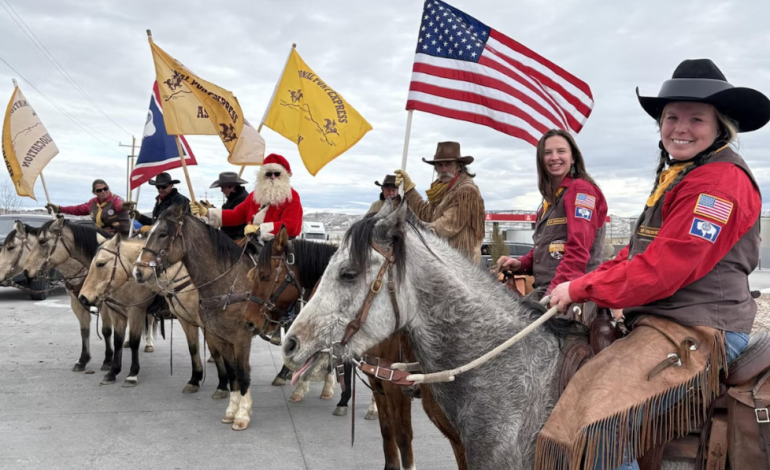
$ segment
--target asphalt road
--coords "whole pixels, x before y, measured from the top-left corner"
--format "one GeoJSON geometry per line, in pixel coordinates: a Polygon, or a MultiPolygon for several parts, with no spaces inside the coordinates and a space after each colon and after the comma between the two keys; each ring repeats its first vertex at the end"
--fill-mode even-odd
{"type": "MultiPolygon", "coordinates": [[[[216,385],[214,364],[207,364],[208,379],[197,394],[183,395],[181,391],[190,376],[189,356],[181,328],[175,324],[173,352],[174,376],[169,375],[170,330],[167,323],[166,340],[156,338],[154,354],[140,352],[139,386],[132,388],[120,387],[130,364],[130,353],[124,355],[124,367],[116,385],[99,386],[104,346],[92,331],[92,361],[87,369],[96,371],[92,375],[70,371],[80,352],[79,328],[66,295],[59,293],[42,302],[29,301],[27,295],[14,289],[0,287],[0,469],[218,469],[228,468],[297,469],[383,469],[384,459],[378,422],[363,420],[371,393],[359,383],[357,394],[355,448],[350,448],[350,417],[331,416],[340,392],[332,401],[320,400],[321,384],[314,384],[302,403],[289,403],[290,386],[276,387],[269,385],[282,364],[279,349],[257,338],[251,353],[254,412],[248,430],[237,433],[221,422],[228,401],[210,399],[216,385]]],[[[426,417],[418,401],[413,402],[414,449],[416,464],[421,470],[456,469],[450,445],[426,417]]]]}

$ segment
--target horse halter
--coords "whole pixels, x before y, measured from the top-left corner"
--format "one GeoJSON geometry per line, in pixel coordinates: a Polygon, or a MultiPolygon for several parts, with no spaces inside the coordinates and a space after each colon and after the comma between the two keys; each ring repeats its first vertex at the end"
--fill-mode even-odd
{"type": "MultiPolygon", "coordinates": [[[[280,256],[271,256],[271,260],[279,259],[279,265],[275,271],[275,276],[268,292],[269,298],[266,300],[254,295],[249,295],[249,300],[262,306],[260,312],[264,318],[264,323],[258,334],[261,338],[274,344],[280,344],[280,328],[291,322],[291,317],[290,312],[297,302],[301,300],[304,290],[299,283],[292,269],[295,263],[295,258],[294,253],[290,252],[288,254],[284,251],[280,256]],[[288,285],[294,286],[297,290],[299,294],[299,299],[294,301],[287,310],[280,309],[275,304],[282,294],[288,285]],[[285,277],[276,291],[275,287],[285,266],[286,272],[285,277]],[[267,335],[268,325],[275,325],[277,329],[271,337],[267,335]],[[277,313],[281,316],[279,320],[273,320],[268,313],[277,313]]],[[[287,249],[291,250],[291,243],[288,243],[287,249]]]]}
{"type": "Polygon", "coordinates": [[[176,227],[176,231],[171,235],[168,247],[168,252],[164,249],[156,251],[145,246],[141,247],[141,252],[148,252],[155,256],[154,260],[148,262],[138,261],[133,262],[133,266],[149,268],[153,268],[157,277],[158,274],[165,272],[166,267],[163,263],[164,258],[173,253],[174,242],[178,236],[184,245],[184,238],[182,235],[181,230],[184,222],[181,220],[175,223],[176,227]]]}
{"type": "Polygon", "coordinates": [[[48,252],[44,262],[39,269],[37,273],[41,274],[45,271],[44,268],[47,268],[50,261],[51,257],[55,251],[60,241],[62,246],[65,250],[70,258],[72,256],[72,252],[67,246],[63,239],[63,232],[61,228],[57,230],[49,230],[56,236],[54,243],[51,248],[48,252]]]}
{"type": "Polygon", "coordinates": [[[131,275],[123,262],[120,253],[120,244],[118,244],[115,251],[104,248],[100,249],[115,256],[110,277],[106,287],[104,288],[100,297],[107,297],[112,282],[115,278],[117,267],[119,262],[126,275],[127,279],[131,279],[131,275]]]}

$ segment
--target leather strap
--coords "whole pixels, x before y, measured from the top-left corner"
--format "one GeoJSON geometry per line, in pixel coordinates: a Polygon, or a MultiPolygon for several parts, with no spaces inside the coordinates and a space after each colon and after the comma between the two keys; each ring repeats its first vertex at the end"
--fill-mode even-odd
{"type": "Polygon", "coordinates": [[[410,386],[415,385],[413,381],[406,380],[406,378],[413,373],[406,371],[395,370],[391,368],[392,363],[373,356],[364,355],[359,369],[366,374],[376,379],[391,382],[397,385],[406,386],[410,386]]]}
{"type": "Polygon", "coordinates": [[[768,468],[770,468],[770,413],[767,408],[767,405],[762,397],[759,393],[761,388],[764,383],[770,376],[770,369],[768,369],[757,382],[752,391],[755,404],[755,414],[762,438],[760,441],[760,446],[763,450],[767,461],[768,468]]]}
{"type": "Polygon", "coordinates": [[[216,309],[228,305],[249,300],[250,293],[236,293],[230,294],[216,296],[205,299],[201,299],[199,302],[200,307],[204,309],[216,309]]]}
{"type": "Polygon", "coordinates": [[[727,458],[728,434],[727,422],[720,418],[715,418],[712,422],[710,435],[708,445],[708,454],[706,460],[706,470],[725,470],[727,458]]]}
{"type": "Polygon", "coordinates": [[[384,252],[380,247],[373,243],[373,247],[385,257],[385,261],[381,267],[377,277],[372,284],[363,304],[361,309],[356,316],[346,327],[344,335],[340,343],[344,347],[354,335],[359,331],[361,327],[366,321],[370,307],[375,297],[382,290],[382,280],[389,267],[393,264],[392,251],[392,247],[388,252],[384,252]]]}

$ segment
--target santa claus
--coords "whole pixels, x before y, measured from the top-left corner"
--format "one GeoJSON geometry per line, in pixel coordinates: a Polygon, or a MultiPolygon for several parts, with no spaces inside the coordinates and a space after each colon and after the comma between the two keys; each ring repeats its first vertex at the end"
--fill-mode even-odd
{"type": "Polygon", "coordinates": [[[282,155],[270,154],[265,159],[256,179],[254,191],[241,203],[233,209],[227,210],[209,208],[199,202],[190,205],[194,215],[207,219],[210,225],[215,227],[226,226],[235,226],[247,223],[244,232],[247,236],[258,232],[261,240],[269,240],[275,237],[284,224],[289,237],[298,237],[302,229],[303,211],[298,193],[290,185],[291,172],[289,163],[282,155]]]}

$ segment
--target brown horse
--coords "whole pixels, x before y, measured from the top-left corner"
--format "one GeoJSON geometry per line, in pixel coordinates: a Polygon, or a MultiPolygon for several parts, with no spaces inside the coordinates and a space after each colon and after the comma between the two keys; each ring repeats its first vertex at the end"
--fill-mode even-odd
{"type": "MultiPolygon", "coordinates": [[[[262,302],[250,302],[246,312],[246,322],[248,330],[267,338],[271,337],[283,323],[283,313],[288,311],[291,304],[297,302],[301,294],[300,289],[286,287],[277,297],[275,295],[284,279],[294,277],[306,292],[320,280],[336,248],[329,245],[302,240],[289,241],[286,230],[282,228],[275,240],[267,242],[260,255],[257,267],[253,276],[256,280],[252,294],[252,300],[258,299],[262,302]],[[324,246],[325,256],[309,259],[307,253],[320,253],[318,246],[324,246]],[[266,306],[265,299],[275,299],[266,306]]],[[[401,387],[390,382],[370,379],[380,417],[380,426],[386,463],[385,469],[415,468],[411,443],[413,435],[411,423],[411,399],[401,387]]],[[[464,449],[457,434],[434,399],[427,386],[421,386],[423,408],[429,418],[450,441],[460,470],[467,469],[464,449]]],[[[369,350],[367,354],[392,362],[417,362],[404,333],[398,333],[369,350]]],[[[349,369],[346,373],[346,383],[351,374],[349,369]]],[[[348,382],[346,390],[351,390],[348,382]]]]}
{"type": "Polygon", "coordinates": [[[223,423],[233,423],[232,430],[245,430],[248,426],[252,409],[252,400],[249,388],[251,380],[249,358],[252,336],[244,327],[247,301],[252,286],[247,274],[253,266],[251,259],[245,252],[245,248],[241,248],[226,235],[186,213],[184,207],[175,205],[162,213],[151,230],[134,267],[133,274],[138,283],[146,283],[176,263],[182,262],[187,269],[193,284],[198,290],[200,301],[199,314],[204,326],[209,344],[221,354],[230,384],[230,401],[223,419],[223,423]]]}

